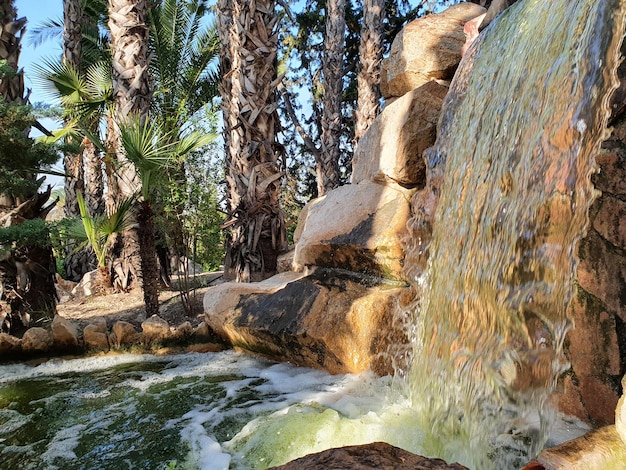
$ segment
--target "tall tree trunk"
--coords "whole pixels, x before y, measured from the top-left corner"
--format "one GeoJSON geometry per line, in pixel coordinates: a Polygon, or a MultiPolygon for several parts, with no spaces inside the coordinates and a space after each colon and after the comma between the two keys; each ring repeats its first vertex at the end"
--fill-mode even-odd
{"type": "MultiPolygon", "coordinates": [[[[26,246],[18,248],[13,254],[3,255],[0,259],[0,299],[8,305],[8,316],[12,319],[11,326],[12,331],[29,326],[30,318],[37,320],[48,318],[54,315],[54,311],[57,300],[54,282],[55,264],[51,248],[43,244],[39,246],[26,246]]],[[[0,0],[0,60],[6,60],[8,66],[15,71],[14,75],[0,79],[0,96],[4,101],[17,104],[27,104],[24,95],[24,76],[19,70],[18,64],[21,47],[21,36],[26,24],[26,18],[18,19],[13,0],[0,0]]],[[[50,196],[50,186],[46,193],[26,194],[23,202],[9,194],[4,194],[0,187],[0,196],[4,196],[3,201],[11,203],[0,211],[0,226],[4,227],[19,224],[26,220],[45,217],[51,207],[44,207],[50,196]]],[[[30,129],[24,129],[26,136],[30,129]]]]}
{"type": "MultiPolygon", "coordinates": [[[[146,24],[147,8],[147,0],[109,0],[109,28],[111,36],[112,62],[112,76],[115,105],[115,117],[113,121],[113,128],[116,124],[126,122],[132,115],[138,115],[142,121],[147,118],[151,96],[151,83],[148,71],[149,58],[148,49],[148,28],[146,24]]],[[[119,289],[126,290],[141,285],[143,281],[142,276],[138,233],[136,228],[131,228],[122,235],[114,255],[114,283],[119,289]]],[[[118,138],[114,145],[118,192],[114,197],[123,198],[130,196],[140,189],[140,182],[134,166],[127,160],[118,138]]],[[[113,135],[119,135],[118,129],[111,129],[117,132],[113,135]]]]}
{"type": "Polygon", "coordinates": [[[286,248],[286,233],[283,213],[279,203],[279,190],[283,174],[278,164],[283,148],[277,143],[277,133],[279,129],[277,85],[277,17],[274,0],[251,1],[253,2],[220,0],[218,4],[221,25],[220,34],[223,56],[221,60],[223,77],[222,88],[226,149],[229,218],[225,224],[228,229],[226,247],[226,276],[244,282],[259,280],[275,273],[278,254],[286,248]]]}
{"type": "Polygon", "coordinates": [[[345,0],[328,0],[326,8],[326,20],[325,49],[323,63],[323,102],[321,148],[321,154],[316,164],[318,183],[318,195],[322,196],[331,190],[338,187],[340,183],[339,161],[340,157],[340,142],[342,119],[342,113],[341,109],[343,86],[343,59],[345,44],[345,32],[346,28],[345,15],[345,0]]]}
{"type": "Polygon", "coordinates": [[[363,0],[363,22],[361,32],[359,53],[360,59],[360,70],[357,78],[358,86],[358,103],[356,113],[355,140],[357,144],[379,113],[381,95],[380,90],[380,72],[383,50],[383,36],[384,0],[363,0]]]}

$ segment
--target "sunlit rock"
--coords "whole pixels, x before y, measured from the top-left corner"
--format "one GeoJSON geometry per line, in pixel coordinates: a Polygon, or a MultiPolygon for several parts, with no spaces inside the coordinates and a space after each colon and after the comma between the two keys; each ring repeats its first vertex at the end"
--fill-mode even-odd
{"type": "Polygon", "coordinates": [[[112,343],[117,347],[134,344],[136,343],[139,336],[139,334],[135,329],[133,325],[127,322],[123,321],[117,321],[112,328],[112,332],[114,336],[112,343]]]}
{"type": "Polygon", "coordinates": [[[96,293],[98,277],[98,270],[94,270],[84,274],[82,278],[78,284],[72,289],[71,293],[74,297],[79,298],[91,296],[96,293]]]}
{"type": "Polygon", "coordinates": [[[79,345],[77,328],[75,324],[67,319],[59,315],[55,315],[51,327],[54,347],[59,350],[73,350],[77,349],[79,345]]]}
{"type": "Polygon", "coordinates": [[[52,336],[46,329],[38,327],[34,327],[28,329],[24,334],[22,338],[22,350],[27,354],[35,354],[47,352],[51,347],[53,343],[52,336]]]}
{"type": "Polygon", "coordinates": [[[295,269],[300,270],[308,266],[317,266],[344,269],[389,279],[403,279],[403,257],[402,241],[406,235],[406,223],[410,216],[410,198],[414,191],[397,186],[382,185],[368,181],[362,183],[342,186],[330,192],[326,196],[311,201],[308,205],[305,221],[300,220],[302,228],[295,250],[293,265],[295,269]]]}
{"type": "Polygon", "coordinates": [[[108,336],[106,332],[106,325],[104,331],[102,331],[100,325],[92,323],[86,326],[83,331],[83,340],[86,348],[90,349],[107,351],[110,347],[109,343],[108,336]]]}
{"type": "Polygon", "coordinates": [[[370,369],[380,374],[391,373],[389,358],[383,355],[391,341],[397,342],[402,333],[392,328],[392,314],[398,304],[406,301],[409,294],[409,288],[386,284],[378,280],[346,271],[318,269],[308,276],[286,273],[259,283],[245,284],[227,283],[214,287],[207,292],[204,303],[206,321],[215,332],[236,346],[279,360],[305,366],[322,368],[332,373],[359,372],[370,369]]]}
{"type": "Polygon", "coordinates": [[[422,155],[423,151],[435,143],[437,126],[443,101],[448,91],[447,87],[431,81],[407,93],[385,107],[360,140],[352,161],[353,169],[351,181],[353,184],[368,180],[381,182],[392,181],[406,187],[423,187],[425,183],[425,164],[422,155]]]}
{"type": "Polygon", "coordinates": [[[400,96],[434,79],[451,80],[461,58],[462,47],[466,40],[463,27],[466,22],[486,12],[483,7],[472,3],[461,3],[449,8],[440,14],[430,15],[420,18],[406,25],[393,41],[389,55],[383,62],[381,74],[381,92],[385,98],[400,96]]]}
{"type": "Polygon", "coordinates": [[[159,342],[170,337],[170,328],[168,322],[157,315],[153,315],[141,323],[143,335],[143,341],[146,343],[159,342]]]}
{"type": "Polygon", "coordinates": [[[615,418],[615,424],[616,430],[622,441],[626,447],[626,374],[622,379],[622,388],[623,392],[621,397],[618,402],[616,409],[615,418]]]}
{"type": "Polygon", "coordinates": [[[318,453],[308,455],[277,467],[272,467],[276,470],[316,470],[326,468],[331,469],[372,470],[377,469],[412,470],[424,470],[428,469],[437,470],[462,470],[468,468],[457,463],[449,464],[440,459],[423,457],[383,442],[375,442],[370,444],[350,446],[326,450],[318,453]]]}

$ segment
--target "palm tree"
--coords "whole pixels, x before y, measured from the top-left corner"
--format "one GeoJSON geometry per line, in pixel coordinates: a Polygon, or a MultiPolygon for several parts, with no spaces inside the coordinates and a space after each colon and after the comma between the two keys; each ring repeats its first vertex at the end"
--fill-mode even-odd
{"type": "Polygon", "coordinates": [[[323,103],[321,147],[320,159],[316,163],[319,197],[340,185],[339,163],[340,153],[340,141],[342,122],[342,112],[341,108],[344,70],[343,63],[346,25],[345,18],[345,0],[327,0],[325,47],[323,63],[323,103]]]}
{"type": "MultiPolygon", "coordinates": [[[[152,57],[150,64],[150,73],[155,83],[155,88],[151,109],[151,116],[159,121],[165,135],[174,142],[190,124],[190,120],[206,105],[219,95],[218,87],[219,79],[216,64],[219,52],[219,43],[215,26],[211,24],[202,27],[201,23],[208,10],[205,0],[165,0],[149,10],[148,19],[150,30],[150,50],[152,57]]],[[[173,197],[172,206],[173,210],[164,211],[165,226],[175,260],[174,265],[178,266],[178,258],[187,255],[182,220],[184,206],[180,198],[173,197]]],[[[177,189],[176,195],[185,183],[185,166],[182,161],[169,166],[168,173],[170,186],[177,189]]]]}
{"type": "Polygon", "coordinates": [[[108,251],[113,240],[113,236],[127,229],[131,222],[131,211],[134,201],[134,197],[122,200],[113,211],[108,214],[102,214],[92,215],[82,194],[78,192],[77,197],[80,214],[80,218],[73,219],[74,223],[68,226],[66,236],[70,242],[76,242],[81,243],[76,250],[80,250],[88,247],[92,250],[97,261],[99,279],[96,283],[96,291],[106,291],[111,287],[110,272],[106,267],[108,251]]]}
{"type": "Polygon", "coordinates": [[[356,112],[355,135],[355,142],[358,142],[375,119],[379,112],[381,95],[379,86],[380,82],[380,72],[383,53],[383,36],[384,0],[363,0],[363,22],[361,31],[360,54],[360,68],[358,76],[358,106],[356,112]]]}
{"type": "Polygon", "coordinates": [[[154,223],[155,216],[154,207],[157,191],[164,181],[166,176],[165,170],[174,163],[182,161],[190,153],[211,142],[215,136],[191,132],[175,142],[161,128],[158,122],[146,120],[142,123],[139,119],[134,119],[120,125],[120,137],[127,159],[134,165],[141,182],[141,200],[138,208],[137,219],[139,223],[138,231],[140,244],[141,266],[143,274],[143,293],[147,316],[158,314],[158,285],[159,273],[156,252],[155,228],[154,223]]]}
{"type": "Polygon", "coordinates": [[[225,133],[228,146],[226,152],[229,217],[224,226],[230,230],[227,235],[225,271],[228,277],[247,282],[267,277],[275,272],[278,254],[286,248],[286,233],[283,213],[279,203],[279,191],[282,174],[279,164],[282,148],[278,143],[276,135],[279,129],[277,86],[277,65],[276,60],[278,35],[276,29],[278,18],[273,0],[250,2],[239,0],[232,2],[222,1],[218,3],[219,20],[230,26],[228,31],[220,30],[224,56],[221,60],[223,81],[222,88],[225,133]]]}
{"type": "MultiPolygon", "coordinates": [[[[109,26],[112,56],[112,78],[115,107],[112,130],[119,131],[115,126],[137,117],[142,123],[148,116],[152,91],[149,69],[148,30],[146,22],[148,10],[146,0],[108,0],[109,26]]],[[[114,257],[115,282],[119,289],[126,290],[142,283],[134,283],[142,279],[141,260],[138,234],[136,228],[131,228],[124,233],[114,257]]],[[[117,170],[117,188],[118,194],[113,196],[117,199],[128,197],[138,191],[140,182],[133,165],[126,164],[126,157],[117,132],[109,134],[110,144],[115,151],[114,159],[117,170]]]]}

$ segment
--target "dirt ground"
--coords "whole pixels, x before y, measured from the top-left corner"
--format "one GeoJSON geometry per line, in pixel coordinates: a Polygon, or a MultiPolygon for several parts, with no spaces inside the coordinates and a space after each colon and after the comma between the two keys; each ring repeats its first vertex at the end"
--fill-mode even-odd
{"type": "MultiPolygon", "coordinates": [[[[141,290],[137,289],[128,293],[114,293],[78,298],[68,298],[63,295],[61,301],[57,306],[57,313],[63,317],[71,320],[82,326],[86,325],[93,317],[104,317],[109,326],[119,320],[127,321],[138,327],[146,318],[145,307],[141,290]]],[[[210,287],[223,282],[222,272],[199,274],[189,283],[194,287],[190,290],[189,297],[192,305],[191,314],[186,311],[182,302],[180,284],[179,280],[174,278],[170,287],[162,290],[159,295],[160,306],[159,316],[167,321],[170,326],[177,326],[188,320],[195,328],[203,319],[203,301],[204,295],[210,287]]]]}

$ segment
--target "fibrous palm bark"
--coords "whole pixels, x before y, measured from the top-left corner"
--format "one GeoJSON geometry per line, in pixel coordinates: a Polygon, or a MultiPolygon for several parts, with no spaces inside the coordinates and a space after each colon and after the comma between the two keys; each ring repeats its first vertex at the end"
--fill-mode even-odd
{"type": "Polygon", "coordinates": [[[346,24],[345,19],[345,0],[329,0],[327,3],[325,45],[323,64],[323,102],[321,148],[320,156],[316,163],[318,192],[320,196],[339,186],[340,182],[339,160],[340,156],[340,141],[342,121],[341,102],[342,104],[343,77],[344,67],[343,60],[346,24]]]}
{"type": "MultiPolygon", "coordinates": [[[[109,0],[109,28],[111,40],[112,60],[112,76],[115,107],[115,124],[127,122],[133,116],[139,116],[140,120],[146,119],[150,108],[151,90],[151,83],[148,71],[149,60],[148,47],[148,28],[146,24],[147,8],[147,0],[109,0]]],[[[123,235],[114,256],[116,260],[114,264],[114,281],[117,287],[123,290],[138,286],[134,283],[142,280],[141,259],[137,229],[129,229],[123,235]]],[[[119,194],[113,196],[118,199],[127,197],[138,191],[140,184],[135,169],[127,160],[119,140],[115,135],[120,131],[114,127],[115,131],[113,138],[117,141],[114,145],[116,152],[117,189],[119,194]]]]}
{"type": "Polygon", "coordinates": [[[359,50],[360,54],[360,70],[357,78],[358,84],[358,104],[356,114],[355,139],[357,143],[375,119],[379,112],[381,95],[380,90],[380,70],[383,52],[383,32],[384,0],[363,0],[363,20],[359,50]]]}
{"type": "Polygon", "coordinates": [[[279,165],[282,148],[277,141],[277,133],[279,129],[277,85],[277,17],[274,0],[248,1],[219,0],[218,5],[222,51],[221,63],[223,80],[221,89],[225,131],[229,217],[224,226],[228,228],[225,267],[227,276],[243,282],[259,280],[275,272],[278,254],[286,248],[286,233],[283,213],[279,203],[279,190],[283,174],[279,165]]]}

